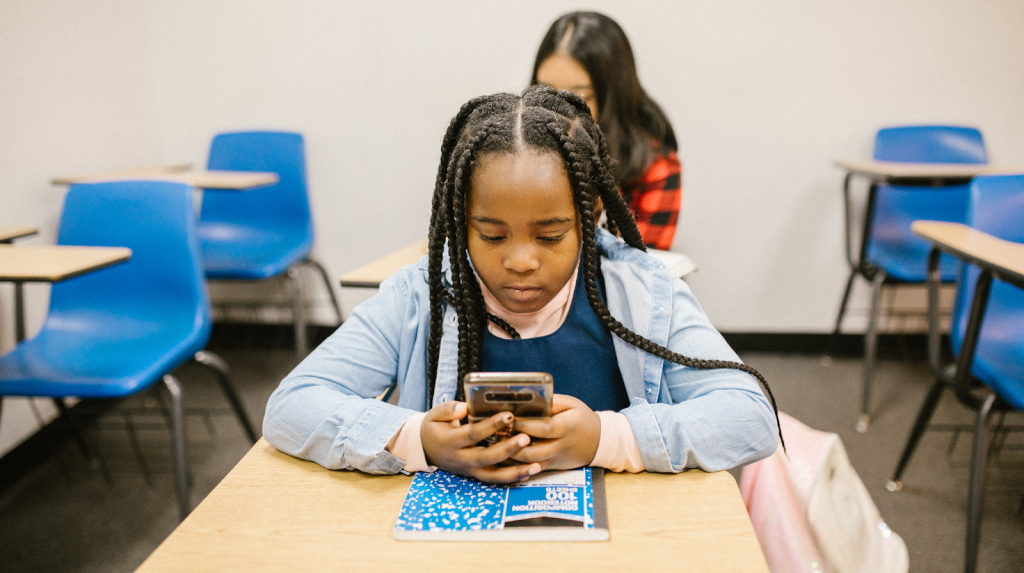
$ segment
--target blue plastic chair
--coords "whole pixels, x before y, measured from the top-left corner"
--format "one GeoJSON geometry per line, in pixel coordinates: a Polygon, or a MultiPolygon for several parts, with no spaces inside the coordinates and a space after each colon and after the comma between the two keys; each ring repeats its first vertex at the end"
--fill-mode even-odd
{"type": "Polygon", "coordinates": [[[66,196],[57,241],[58,245],[123,246],[133,250],[129,261],[52,285],[49,312],[40,332],[0,359],[0,396],[120,398],[145,390],[162,380],[170,395],[179,508],[182,519],[190,512],[181,388],[170,372],[191,358],[212,369],[250,439],[255,442],[255,433],[233,389],[223,360],[203,349],[210,336],[212,323],[209,302],[200,262],[193,207],[193,187],[178,183],[133,181],[73,185],[66,196]]]}
{"type": "Polygon", "coordinates": [[[306,331],[299,266],[310,265],[318,271],[330,295],[340,325],[342,321],[341,310],[327,274],[321,265],[309,257],[314,241],[314,232],[307,192],[304,144],[301,134],[277,132],[240,132],[218,134],[212,142],[208,164],[210,170],[260,171],[277,173],[280,181],[274,185],[242,192],[209,190],[204,194],[199,225],[204,267],[207,279],[260,280],[286,273],[291,282],[295,328],[296,351],[300,361],[307,353],[306,331]]]}
{"type": "MultiPolygon", "coordinates": [[[[877,352],[877,323],[880,310],[881,288],[885,285],[915,283],[920,284],[926,282],[926,266],[930,245],[910,232],[910,224],[916,220],[963,222],[966,214],[969,190],[966,181],[934,187],[933,182],[908,180],[900,184],[874,183],[869,190],[859,260],[855,261],[849,254],[851,270],[835,324],[834,334],[839,334],[854,279],[859,275],[871,282],[871,307],[868,326],[865,334],[861,413],[857,425],[858,432],[866,432],[870,419],[869,413],[871,377],[877,352]]],[[[981,133],[975,128],[946,126],[906,126],[879,129],[875,142],[874,159],[893,162],[982,164],[988,161],[981,133]]],[[[941,268],[942,282],[954,282],[959,270],[959,262],[948,255],[942,255],[941,268]]],[[[849,211],[849,179],[844,189],[847,195],[846,207],[849,211]]],[[[846,233],[850,234],[848,212],[846,233]]]]}
{"type": "MultiPolygon", "coordinates": [[[[946,388],[952,389],[959,400],[968,407],[978,410],[972,459],[965,570],[974,571],[980,532],[984,472],[988,446],[988,420],[992,411],[1024,410],[1024,279],[1016,286],[992,277],[991,273],[982,273],[974,264],[964,264],[959,277],[957,294],[951,318],[950,343],[957,360],[955,371],[943,367],[940,363],[938,317],[938,271],[936,261],[930,259],[929,296],[929,358],[936,380],[926,397],[889,486],[893,492],[902,488],[901,477],[946,388]],[[975,381],[982,383],[983,387],[977,388],[975,381]]],[[[974,228],[1005,240],[1024,244],[1024,175],[977,177],[970,186],[970,203],[965,223],[974,228]]]]}

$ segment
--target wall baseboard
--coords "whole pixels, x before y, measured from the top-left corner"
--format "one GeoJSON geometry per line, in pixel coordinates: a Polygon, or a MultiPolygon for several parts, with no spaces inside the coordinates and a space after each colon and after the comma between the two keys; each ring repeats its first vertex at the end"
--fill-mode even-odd
{"type": "MultiPolygon", "coordinates": [[[[214,326],[207,348],[214,350],[250,348],[261,349],[293,349],[295,342],[294,327],[290,324],[242,322],[216,322],[214,326]]],[[[322,342],[336,330],[338,326],[307,325],[307,338],[310,349],[314,348],[322,342]]]]}
{"type": "MultiPolygon", "coordinates": [[[[723,332],[722,335],[736,352],[766,352],[804,354],[825,354],[833,356],[862,356],[864,352],[864,338],[863,334],[781,333],[751,333],[723,332]]],[[[882,358],[927,359],[927,338],[925,334],[914,333],[912,334],[881,334],[878,338],[878,356],[882,358]]],[[[943,348],[948,348],[945,335],[943,348]]]]}

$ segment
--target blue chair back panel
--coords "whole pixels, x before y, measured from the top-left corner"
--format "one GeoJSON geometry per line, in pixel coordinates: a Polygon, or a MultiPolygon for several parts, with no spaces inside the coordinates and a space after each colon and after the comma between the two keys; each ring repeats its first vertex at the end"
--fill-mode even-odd
{"type": "Polygon", "coordinates": [[[209,170],[263,171],[277,173],[280,181],[274,185],[241,192],[225,191],[212,191],[204,193],[200,218],[201,224],[211,222],[258,228],[273,232],[274,228],[289,233],[305,233],[312,244],[313,231],[308,198],[303,137],[296,133],[274,132],[237,132],[217,134],[212,143],[208,163],[209,170]]]}
{"type": "Polygon", "coordinates": [[[54,284],[51,291],[50,309],[44,329],[91,330],[94,338],[123,338],[130,324],[139,329],[140,340],[155,328],[165,335],[188,339],[196,352],[204,347],[209,337],[212,321],[200,259],[193,207],[193,187],[178,183],[143,181],[130,181],[73,185],[66,196],[57,241],[61,245],[120,246],[132,248],[132,258],[127,262],[54,284]]]}
{"type": "Polygon", "coordinates": [[[974,128],[951,126],[927,125],[929,126],[904,126],[879,129],[876,137],[874,151],[874,159],[884,161],[920,163],[951,163],[982,164],[988,162],[986,150],[980,131],[974,128]]]}
{"type": "MultiPolygon", "coordinates": [[[[967,208],[969,189],[967,185],[933,187],[880,184],[877,188],[871,228],[866,253],[867,261],[894,278],[910,282],[923,282],[926,278],[926,263],[931,244],[911,234],[910,223],[919,219],[963,222],[967,208]]],[[[987,163],[987,157],[981,132],[973,128],[948,126],[905,126],[880,129],[876,137],[874,155],[875,160],[927,163],[987,163]]],[[[944,281],[955,280],[960,266],[955,258],[944,254],[939,266],[944,281]]]]}
{"type": "MultiPolygon", "coordinates": [[[[1024,409],[1024,290],[995,279],[992,286],[972,371],[976,377],[995,389],[1005,399],[1019,409],[1024,409]]],[[[975,178],[971,185],[971,200],[967,215],[967,225],[1002,239],[1024,244],[1024,175],[984,176],[975,178]]],[[[953,326],[951,330],[951,342],[955,352],[959,353],[966,328],[970,305],[979,271],[974,265],[964,265],[953,310],[953,326]]]]}

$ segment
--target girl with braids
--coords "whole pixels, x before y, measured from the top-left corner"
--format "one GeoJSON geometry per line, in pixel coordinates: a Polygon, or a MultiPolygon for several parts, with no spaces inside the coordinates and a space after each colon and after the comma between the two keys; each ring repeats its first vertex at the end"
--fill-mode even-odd
{"type": "Polygon", "coordinates": [[[776,449],[777,419],[755,380],[761,376],[741,363],[708,321],[685,284],[647,254],[628,207],[616,187],[607,146],[584,101],[572,93],[534,85],[520,96],[501,94],[470,100],[452,121],[443,142],[430,222],[428,255],[382,283],[378,295],[356,308],[351,317],[285,379],[269,400],[263,434],[278,449],[333,469],[356,469],[372,473],[431,471],[434,467],[496,483],[521,481],[542,470],[594,465],[620,471],[678,472],[696,466],[713,472],[764,459],[776,449]],[[466,415],[462,382],[473,371],[547,371],[555,378],[554,414],[547,420],[519,420],[505,412],[475,424],[459,424],[466,415]],[[625,240],[595,227],[595,212],[603,205],[625,240]],[[507,427],[523,432],[488,448],[476,444],[507,427]],[[396,386],[400,394],[397,406],[373,399],[396,386]]]}
{"type": "Polygon", "coordinates": [[[609,17],[596,12],[573,12],[560,17],[552,24],[541,43],[536,56],[531,83],[572,91],[584,98],[606,137],[612,158],[617,162],[617,182],[633,213],[645,244],[656,249],[669,250],[672,246],[682,200],[681,170],[674,131],[665,114],[640,85],[630,43],[621,27],[609,17]]]}

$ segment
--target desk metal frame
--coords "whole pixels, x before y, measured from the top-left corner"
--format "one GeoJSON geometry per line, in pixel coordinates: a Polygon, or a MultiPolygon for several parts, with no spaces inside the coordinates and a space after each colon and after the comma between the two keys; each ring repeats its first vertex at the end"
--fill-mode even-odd
{"type": "MultiPolygon", "coordinates": [[[[15,336],[16,342],[21,342],[25,336],[24,313],[23,306],[24,302],[23,281],[11,281],[14,286],[15,326],[15,336]]],[[[37,230],[33,228],[25,228],[24,230],[14,233],[8,234],[2,239],[0,239],[0,244],[12,244],[15,239],[36,234],[37,230]]]]}

